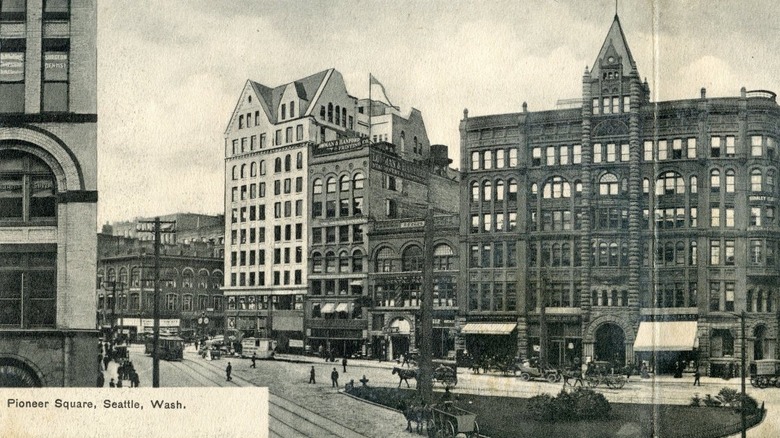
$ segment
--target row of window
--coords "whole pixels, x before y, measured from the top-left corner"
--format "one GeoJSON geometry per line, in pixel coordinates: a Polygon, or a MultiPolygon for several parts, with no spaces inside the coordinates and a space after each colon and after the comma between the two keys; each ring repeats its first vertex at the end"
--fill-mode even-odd
{"type": "Polygon", "coordinates": [[[335,273],[364,272],[364,255],[359,249],[354,251],[351,255],[346,251],[341,251],[337,257],[335,252],[331,251],[326,252],[324,256],[318,252],[313,252],[311,257],[312,267],[312,273],[316,274],[325,273],[335,273]]]}
{"type": "Polygon", "coordinates": [[[347,243],[351,242],[356,244],[363,243],[364,239],[362,224],[353,224],[352,226],[348,225],[321,227],[314,227],[312,230],[312,244],[331,243],[347,243]],[[352,234],[350,240],[350,230],[352,234]]]}
{"type": "MultiPolygon", "coordinates": [[[[266,286],[265,276],[265,272],[249,272],[231,273],[231,286],[266,286]]],[[[293,271],[287,270],[281,271],[277,270],[273,271],[273,286],[296,284],[294,285],[299,285],[303,284],[302,277],[302,270],[298,269],[293,271]]]]}
{"type": "MultiPolygon", "coordinates": [[[[592,112],[594,115],[605,114],[617,114],[623,112],[630,112],[630,96],[624,95],[621,100],[621,96],[609,96],[601,98],[596,97],[592,99],[592,112]]],[[[618,79],[618,74],[613,72],[613,78],[618,79]]]]}
{"type": "MultiPolygon", "coordinates": [[[[253,161],[247,164],[247,163],[232,166],[231,175],[232,180],[244,179],[248,177],[253,178],[259,176],[267,175],[267,168],[265,159],[257,162],[253,161]]],[[[291,154],[287,154],[283,157],[276,157],[274,160],[274,173],[288,172],[292,171],[292,158],[291,154]]],[[[299,151],[296,155],[295,169],[303,169],[303,153],[299,151]]],[[[237,140],[234,139],[234,147],[237,140]]]]}
{"type": "Polygon", "coordinates": [[[483,232],[487,233],[492,232],[514,232],[517,228],[517,212],[510,212],[506,214],[502,213],[471,214],[470,233],[476,233],[483,232]]]}
{"type": "MultiPolygon", "coordinates": [[[[243,137],[232,140],[232,155],[242,154],[248,152],[265,149],[267,141],[267,136],[265,132],[258,135],[254,134],[247,137],[243,137]]],[[[279,129],[275,130],[274,135],[272,139],[271,146],[278,146],[295,142],[299,142],[304,140],[304,124],[297,124],[294,129],[291,125],[283,130],[279,129]]],[[[239,116],[239,129],[241,129],[241,124],[244,116],[239,116]]],[[[248,112],[246,120],[250,120],[250,115],[248,112]]],[[[255,114],[259,114],[258,110],[255,114]]]]}
{"type": "MultiPolygon", "coordinates": [[[[379,307],[419,307],[422,299],[421,284],[419,281],[412,281],[400,283],[389,281],[384,281],[379,279],[374,289],[374,306],[379,307]]],[[[434,281],[432,301],[434,308],[445,307],[457,307],[457,287],[456,278],[451,276],[435,276],[434,281]]]]}
{"type": "Polygon", "coordinates": [[[320,119],[348,129],[354,129],[354,123],[353,116],[347,114],[347,108],[336,105],[335,106],[331,103],[327,103],[327,108],[324,104],[320,106],[320,119]]]}
{"type": "MultiPolygon", "coordinates": [[[[381,272],[385,273],[394,272],[403,272],[422,271],[424,259],[422,248],[418,245],[411,245],[404,249],[400,257],[397,254],[392,248],[386,247],[380,249],[377,253],[375,259],[375,272],[381,272]]],[[[439,244],[434,247],[434,271],[456,269],[455,262],[455,255],[452,247],[446,244],[439,244]]]]}
{"type": "MultiPolygon", "coordinates": [[[[231,202],[236,202],[266,197],[266,182],[232,187],[231,192],[231,202]]],[[[274,181],[274,196],[293,193],[292,181],[291,177],[286,179],[274,181]]],[[[303,190],[303,178],[298,176],[295,180],[295,193],[301,193],[303,190]]]]}
{"type": "Polygon", "coordinates": [[[475,151],[471,153],[471,170],[485,170],[511,168],[515,168],[518,164],[518,152],[517,148],[510,148],[506,149],[499,149],[493,150],[475,151]]]}
{"type": "MultiPolygon", "coordinates": [[[[231,266],[246,266],[265,265],[266,253],[265,249],[241,251],[231,251],[231,266]]],[[[273,265],[296,263],[302,263],[303,258],[302,247],[298,246],[293,248],[288,247],[282,248],[273,248],[273,265]],[[294,249],[294,257],[291,255],[294,249]]]]}
{"type": "Polygon", "coordinates": [[[363,295],[363,281],[358,278],[350,279],[340,278],[342,279],[312,280],[311,283],[311,294],[317,296],[326,295],[330,296],[337,295],[363,295]]]}
{"type": "MultiPolygon", "coordinates": [[[[364,188],[364,184],[365,178],[362,172],[356,172],[350,179],[350,175],[341,175],[338,179],[338,190],[343,194],[349,193],[350,189],[355,190],[360,190],[364,188]]],[[[326,193],[336,193],[337,185],[337,181],[336,177],[328,177],[325,182],[326,193]]],[[[319,178],[315,178],[312,183],[312,195],[318,195],[323,193],[323,179],[319,178]]]]}
{"type": "Polygon", "coordinates": [[[495,311],[499,312],[506,311],[511,312],[517,310],[516,282],[494,281],[492,282],[472,282],[469,284],[468,299],[468,308],[472,311],[495,311]]]}
{"type": "Polygon", "coordinates": [[[303,295],[243,295],[241,296],[229,296],[227,300],[227,310],[303,310],[303,295]]]}
{"type": "Polygon", "coordinates": [[[364,199],[361,195],[357,197],[338,199],[338,208],[336,200],[328,200],[324,202],[324,211],[323,209],[323,201],[313,201],[311,215],[312,218],[319,218],[323,217],[328,218],[342,217],[359,216],[364,214],[364,199]]]}
{"type": "Polygon", "coordinates": [[[509,242],[500,242],[476,244],[469,245],[469,268],[502,268],[507,267],[509,268],[517,266],[517,251],[516,242],[511,241],[509,242]]]}
{"type": "MultiPolygon", "coordinates": [[[[266,214],[265,203],[253,206],[247,206],[231,209],[231,224],[256,221],[257,220],[262,221],[266,220],[266,214]]],[[[301,217],[303,214],[303,200],[296,200],[294,204],[293,201],[274,202],[274,219],[296,217],[301,217]],[[293,212],[293,205],[295,207],[293,212]]]]}
{"type": "MultiPolygon", "coordinates": [[[[505,184],[503,180],[499,179],[494,181],[483,181],[481,185],[476,181],[470,182],[471,198],[471,202],[491,202],[489,201],[502,202],[505,198],[505,184]]],[[[506,181],[506,198],[510,201],[517,201],[517,191],[518,187],[517,180],[511,178],[506,181]]]]}
{"type": "MultiPolygon", "coordinates": [[[[164,309],[168,311],[204,311],[213,309],[215,311],[222,311],[222,296],[215,296],[201,295],[195,296],[188,294],[181,295],[181,307],[179,307],[179,294],[165,294],[163,299],[164,301],[164,309]]],[[[115,306],[113,295],[98,294],[98,311],[104,309],[108,310],[115,309],[119,311],[133,310],[140,311],[151,310],[153,307],[153,293],[144,293],[144,308],[141,307],[141,293],[122,294],[117,293],[118,299],[115,306]]]]}
{"type": "MultiPolygon", "coordinates": [[[[99,269],[97,273],[97,287],[110,290],[115,287],[119,290],[129,287],[154,287],[154,281],[150,279],[153,268],[149,266],[145,267],[133,266],[128,269],[127,267],[99,269]],[[142,280],[142,276],[147,278],[142,280]]],[[[176,268],[169,267],[161,270],[160,276],[161,286],[168,288],[175,288],[181,279],[181,287],[204,289],[211,287],[217,289],[222,286],[223,273],[219,269],[211,272],[205,269],[200,269],[196,276],[194,268],[183,268],[180,275],[176,268]]]]}

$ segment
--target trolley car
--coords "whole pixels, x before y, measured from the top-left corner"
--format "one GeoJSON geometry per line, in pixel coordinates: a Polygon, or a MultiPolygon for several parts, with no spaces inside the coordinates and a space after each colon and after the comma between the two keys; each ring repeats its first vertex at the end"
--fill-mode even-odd
{"type": "MultiPolygon", "coordinates": [[[[161,359],[171,361],[179,361],[183,359],[184,341],[183,339],[177,336],[158,336],[158,357],[161,359]]],[[[154,348],[154,341],[153,337],[147,337],[145,344],[145,354],[152,355],[154,348]]]]}

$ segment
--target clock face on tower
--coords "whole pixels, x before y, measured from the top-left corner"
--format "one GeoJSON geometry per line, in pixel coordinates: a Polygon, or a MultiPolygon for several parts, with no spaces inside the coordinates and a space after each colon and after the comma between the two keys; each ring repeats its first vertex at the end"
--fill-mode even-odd
{"type": "Polygon", "coordinates": [[[613,56],[609,56],[607,59],[608,63],[613,63],[615,62],[615,58],[613,56]]]}

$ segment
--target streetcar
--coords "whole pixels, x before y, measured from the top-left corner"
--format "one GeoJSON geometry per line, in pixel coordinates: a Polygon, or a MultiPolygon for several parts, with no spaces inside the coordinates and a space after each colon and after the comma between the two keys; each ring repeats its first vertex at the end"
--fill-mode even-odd
{"type": "MultiPolygon", "coordinates": [[[[158,357],[161,359],[171,361],[179,361],[183,359],[184,344],[184,340],[178,336],[162,335],[158,337],[158,357]]],[[[150,335],[145,341],[145,354],[152,355],[154,348],[154,339],[150,335]]]]}

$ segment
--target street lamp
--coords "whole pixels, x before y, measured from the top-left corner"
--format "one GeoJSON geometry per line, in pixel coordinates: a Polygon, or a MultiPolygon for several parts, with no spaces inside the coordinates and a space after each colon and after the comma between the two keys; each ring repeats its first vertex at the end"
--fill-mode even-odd
{"type": "Polygon", "coordinates": [[[740,318],[741,328],[741,400],[740,404],[741,420],[741,437],[746,438],[747,424],[745,405],[746,395],[746,349],[747,345],[746,328],[746,313],[744,310],[740,313],[732,313],[730,314],[739,318],[740,318]]]}

